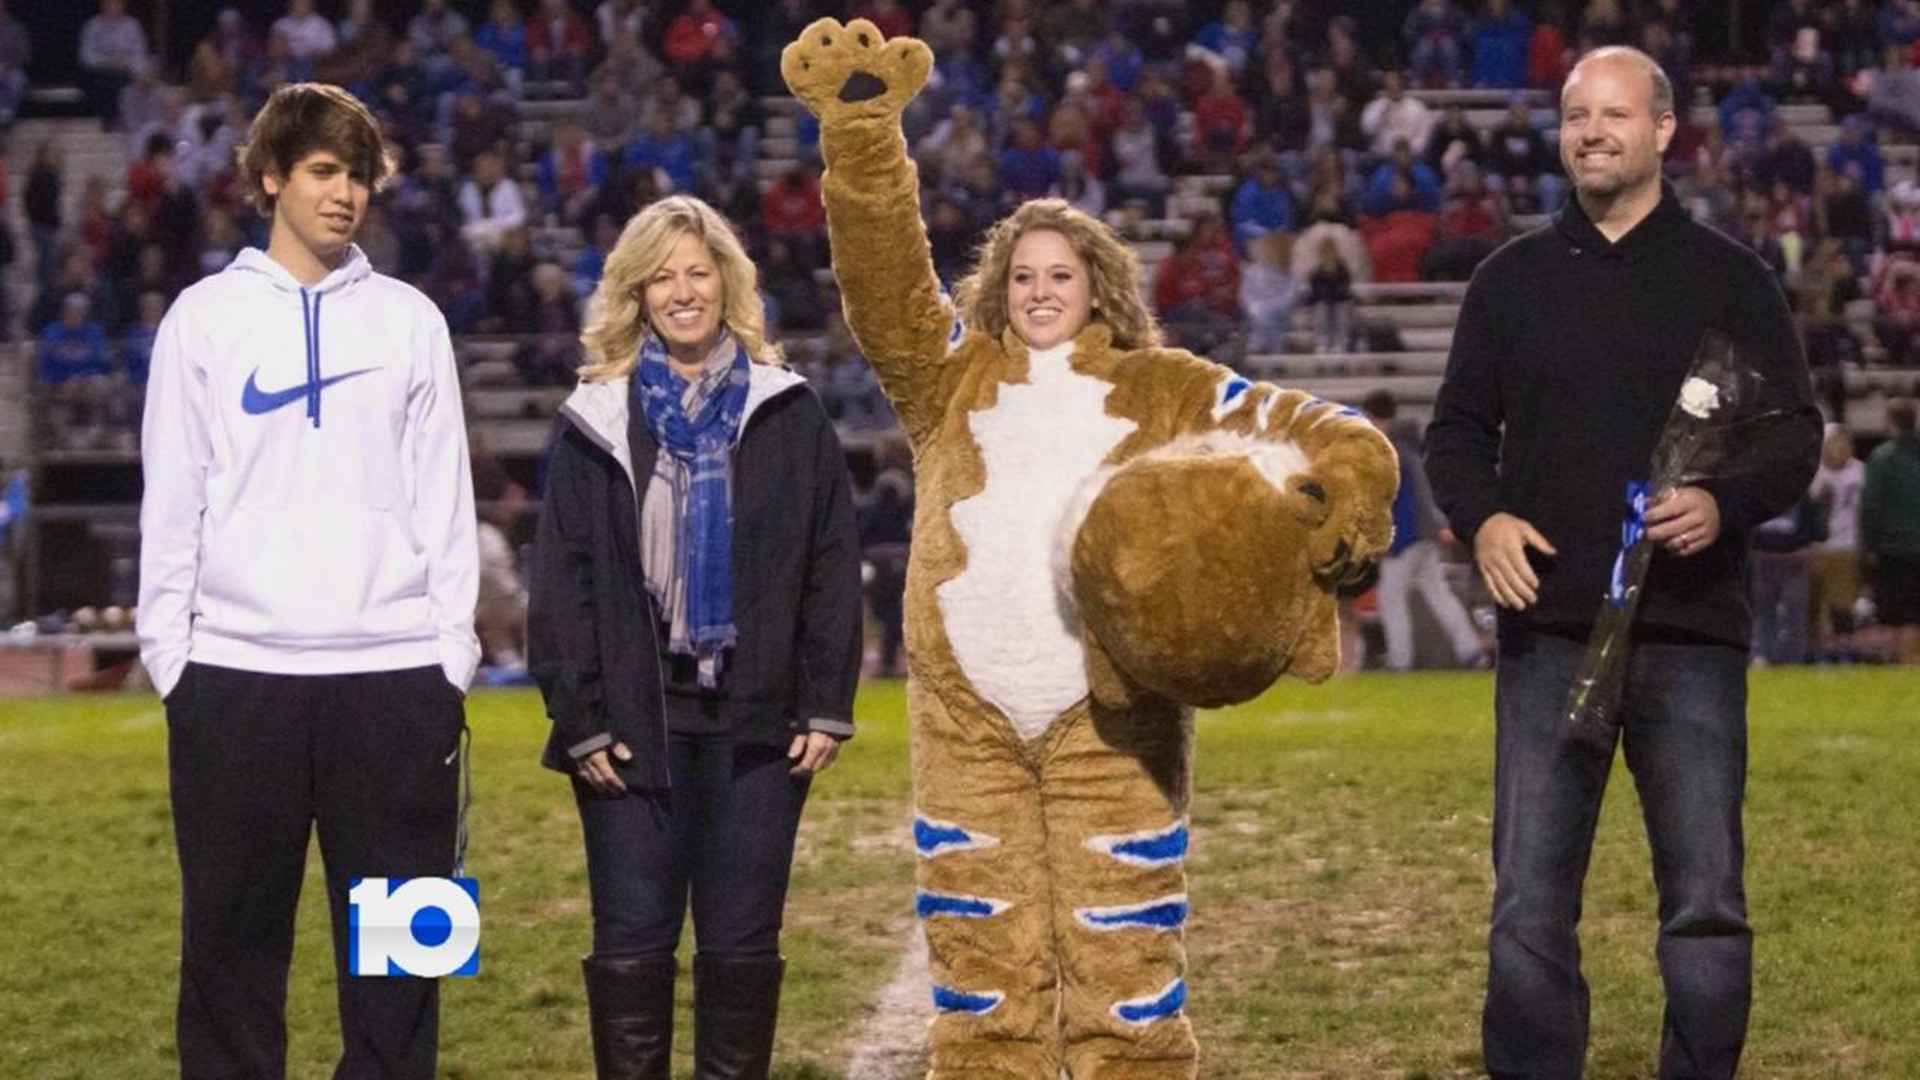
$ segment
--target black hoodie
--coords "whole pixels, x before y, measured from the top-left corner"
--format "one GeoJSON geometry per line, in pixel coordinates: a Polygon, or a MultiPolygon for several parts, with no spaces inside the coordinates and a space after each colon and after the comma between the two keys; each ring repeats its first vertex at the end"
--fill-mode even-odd
{"type": "Polygon", "coordinates": [[[1526,612],[1501,611],[1502,635],[1529,628],[1583,636],[1598,614],[1619,544],[1626,483],[1647,477],[1652,453],[1705,330],[1722,330],[1760,367],[1772,397],[1795,414],[1795,445],[1780,466],[1758,476],[1702,483],[1720,505],[1723,532],[1716,545],[1688,558],[1656,554],[1636,627],[1641,636],[1748,643],[1750,619],[1744,584],[1747,531],[1788,507],[1805,492],[1818,463],[1821,428],[1795,326],[1773,275],[1752,253],[1688,216],[1670,187],[1664,186],[1660,205],[1617,242],[1607,241],[1572,197],[1552,222],[1513,240],[1478,267],[1465,298],[1427,439],[1426,466],[1437,501],[1457,534],[1469,542],[1488,516],[1504,510],[1530,522],[1559,550],[1556,557],[1533,556],[1542,581],[1538,602],[1526,612]]]}

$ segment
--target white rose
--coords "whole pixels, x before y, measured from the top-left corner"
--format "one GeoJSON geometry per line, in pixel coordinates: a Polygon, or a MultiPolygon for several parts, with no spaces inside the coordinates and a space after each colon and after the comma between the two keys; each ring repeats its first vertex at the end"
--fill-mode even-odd
{"type": "Polygon", "coordinates": [[[1716,385],[1701,377],[1692,377],[1687,380],[1681,389],[1679,404],[1684,411],[1697,418],[1705,419],[1720,406],[1720,391],[1716,385]]]}

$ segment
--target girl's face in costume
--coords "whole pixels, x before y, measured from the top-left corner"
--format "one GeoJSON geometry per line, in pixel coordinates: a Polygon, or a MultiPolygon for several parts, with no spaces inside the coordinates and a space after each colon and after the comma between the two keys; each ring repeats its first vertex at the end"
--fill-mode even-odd
{"type": "Polygon", "coordinates": [[[1030,349],[1043,350],[1071,340],[1090,322],[1092,307],[1091,283],[1088,269],[1064,235],[1054,230],[1034,230],[1020,237],[1015,246],[1008,280],[1007,309],[1014,331],[1030,349]]]}

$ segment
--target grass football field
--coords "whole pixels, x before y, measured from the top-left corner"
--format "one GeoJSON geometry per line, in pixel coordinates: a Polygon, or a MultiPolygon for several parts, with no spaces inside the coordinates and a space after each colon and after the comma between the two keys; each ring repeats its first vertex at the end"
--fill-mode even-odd
{"type": "MultiPolygon", "coordinates": [[[[1485,675],[1348,676],[1318,689],[1287,683],[1254,704],[1201,717],[1193,823],[1190,1011],[1201,1036],[1203,1077],[1446,1077],[1475,1075],[1490,870],[1491,680],[1485,675]]],[[[1742,1074],[1753,1077],[1920,1077],[1920,672],[1895,669],[1762,670],[1753,674],[1747,823],[1749,904],[1756,933],[1756,1006],[1742,1074]]],[[[95,696],[0,701],[0,1078],[23,1080],[172,1077],[172,1016],[178,946],[177,877],[167,799],[164,714],[151,696],[95,696]]],[[[479,692],[470,700],[476,792],[469,870],[483,884],[482,974],[444,987],[442,1075],[480,1080],[592,1076],[578,959],[588,946],[587,890],[577,822],[565,782],[535,764],[546,726],[533,692],[479,692]]],[[[789,958],[776,1077],[843,1077],[913,931],[904,691],[898,683],[874,682],[862,690],[859,736],[814,788],[797,858],[785,946],[789,958]]],[[[1632,784],[1621,766],[1610,788],[1586,895],[1583,936],[1594,1005],[1590,1077],[1652,1078],[1661,999],[1653,956],[1654,892],[1632,784]]],[[[292,981],[290,1075],[327,1077],[336,1043],[327,925],[316,849],[311,858],[292,981]]],[[[692,1026],[682,1017],[682,1068],[692,1026]]]]}

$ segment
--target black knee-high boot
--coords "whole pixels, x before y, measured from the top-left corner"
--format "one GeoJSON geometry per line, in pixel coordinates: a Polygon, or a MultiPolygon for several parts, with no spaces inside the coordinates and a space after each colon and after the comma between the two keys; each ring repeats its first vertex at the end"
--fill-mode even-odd
{"type": "Polygon", "coordinates": [[[670,1073],[676,963],[672,960],[603,959],[588,955],[582,962],[589,1002],[591,1035],[598,1080],[668,1080],[670,1073]]]}
{"type": "Polygon", "coordinates": [[[721,960],[696,955],[694,963],[695,989],[695,1080],[766,1080],[770,1068],[780,992],[785,962],[777,957],[753,959],[721,960]]]}

